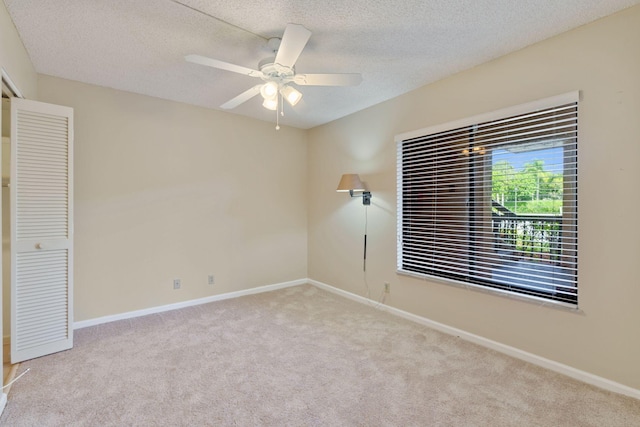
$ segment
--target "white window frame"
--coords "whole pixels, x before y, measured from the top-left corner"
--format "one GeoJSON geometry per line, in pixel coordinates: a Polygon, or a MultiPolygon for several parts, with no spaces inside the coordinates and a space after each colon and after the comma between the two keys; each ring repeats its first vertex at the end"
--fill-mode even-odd
{"type": "MultiPolygon", "coordinates": [[[[427,127],[417,130],[396,135],[394,139],[397,145],[398,162],[397,167],[397,273],[461,286],[474,288],[492,293],[503,295],[555,304],[573,309],[577,309],[577,295],[575,302],[566,302],[535,295],[530,295],[503,289],[490,287],[480,284],[453,279],[436,275],[420,273],[403,269],[403,194],[402,143],[405,141],[479,124],[516,116],[547,109],[562,105],[580,102],[580,91],[573,91],[567,93],[523,104],[494,111],[450,122],[427,127]]],[[[575,259],[577,263],[577,246],[575,259]]]]}

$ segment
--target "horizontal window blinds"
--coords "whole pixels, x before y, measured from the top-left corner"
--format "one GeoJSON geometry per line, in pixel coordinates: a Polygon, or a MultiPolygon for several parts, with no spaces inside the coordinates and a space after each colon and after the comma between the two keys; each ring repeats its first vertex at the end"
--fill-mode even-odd
{"type": "Polygon", "coordinates": [[[398,269],[408,273],[445,278],[456,281],[576,305],[577,299],[577,102],[552,107],[398,141],[398,269]]]}

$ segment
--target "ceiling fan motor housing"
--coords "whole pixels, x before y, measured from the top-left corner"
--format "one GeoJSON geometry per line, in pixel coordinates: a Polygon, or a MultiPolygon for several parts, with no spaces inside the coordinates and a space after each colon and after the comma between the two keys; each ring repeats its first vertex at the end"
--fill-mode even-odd
{"type": "Polygon", "coordinates": [[[295,74],[295,70],[294,67],[289,67],[285,66],[275,63],[275,57],[266,58],[259,62],[259,68],[263,75],[263,80],[268,81],[275,81],[279,83],[284,84],[288,83],[292,81],[295,74]]]}
{"type": "Polygon", "coordinates": [[[274,38],[269,38],[267,42],[267,46],[275,53],[280,48],[281,42],[282,39],[278,37],[272,37],[274,38]]]}

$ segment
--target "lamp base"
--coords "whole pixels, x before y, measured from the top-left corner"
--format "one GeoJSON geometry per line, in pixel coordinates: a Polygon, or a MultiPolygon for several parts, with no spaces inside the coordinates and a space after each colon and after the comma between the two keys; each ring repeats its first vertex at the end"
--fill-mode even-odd
{"type": "Polygon", "coordinates": [[[370,205],[371,203],[371,193],[368,191],[363,191],[361,195],[356,195],[353,190],[349,190],[349,193],[352,198],[355,197],[362,197],[363,201],[363,205],[370,205]]]}
{"type": "Polygon", "coordinates": [[[371,193],[367,191],[366,191],[362,193],[363,201],[363,205],[370,205],[371,203],[371,193]]]}

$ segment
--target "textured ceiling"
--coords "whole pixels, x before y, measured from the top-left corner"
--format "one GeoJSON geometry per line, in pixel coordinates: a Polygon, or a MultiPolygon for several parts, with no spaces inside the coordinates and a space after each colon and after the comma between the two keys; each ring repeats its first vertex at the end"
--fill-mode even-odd
{"type": "MultiPolygon", "coordinates": [[[[364,81],[357,87],[299,87],[305,97],[293,108],[287,106],[281,123],[301,128],[310,128],[358,111],[426,84],[508,53],[640,2],[636,0],[410,0],[399,1],[379,0],[235,0],[4,0],[37,72],[50,75],[215,109],[260,81],[254,78],[186,62],[184,55],[198,54],[256,69],[260,60],[271,55],[266,43],[268,38],[281,36],[287,23],[302,24],[312,32],[311,38],[295,65],[298,73],[361,73],[364,81]]],[[[275,121],[275,112],[264,109],[259,96],[230,111],[266,121],[275,121]]]]}

